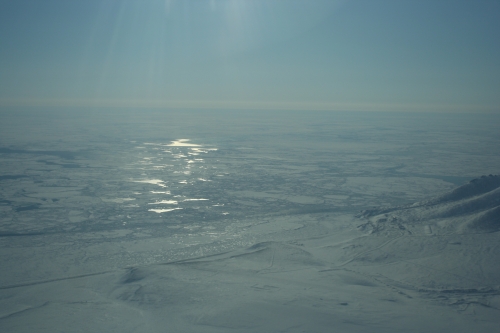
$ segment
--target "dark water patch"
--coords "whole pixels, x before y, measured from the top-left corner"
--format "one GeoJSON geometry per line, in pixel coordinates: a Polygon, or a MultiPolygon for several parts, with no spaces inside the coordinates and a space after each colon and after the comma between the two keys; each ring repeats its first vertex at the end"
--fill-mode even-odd
{"type": "Polygon", "coordinates": [[[3,175],[1,176],[0,177],[0,181],[5,180],[13,180],[22,178],[26,178],[29,176],[21,175],[3,175]]]}
{"type": "Polygon", "coordinates": [[[403,164],[400,164],[400,165],[392,167],[386,168],[385,167],[385,172],[389,173],[390,176],[392,174],[390,173],[396,172],[400,169],[404,168],[407,165],[403,164]]]}
{"type": "Polygon", "coordinates": [[[80,168],[81,166],[77,164],[60,164],[60,166],[62,166],[64,168],[80,168]]]}
{"type": "Polygon", "coordinates": [[[6,232],[0,232],[0,238],[5,237],[19,237],[36,236],[45,235],[45,233],[39,232],[18,233],[6,232]]]}
{"type": "Polygon", "coordinates": [[[38,162],[43,163],[47,165],[51,165],[60,166],[64,168],[78,168],[82,167],[78,164],[72,163],[57,163],[49,161],[43,160],[38,160],[38,162]]]}
{"type": "Polygon", "coordinates": [[[31,204],[33,205],[28,205],[19,207],[15,209],[17,213],[18,212],[27,211],[31,210],[35,210],[40,208],[40,204],[31,204]]]}
{"type": "Polygon", "coordinates": [[[47,155],[59,157],[63,159],[71,160],[75,159],[75,155],[77,155],[73,152],[65,151],[43,151],[45,150],[36,151],[19,149],[1,148],[0,149],[0,153],[5,154],[22,154],[43,155],[47,155]]]}

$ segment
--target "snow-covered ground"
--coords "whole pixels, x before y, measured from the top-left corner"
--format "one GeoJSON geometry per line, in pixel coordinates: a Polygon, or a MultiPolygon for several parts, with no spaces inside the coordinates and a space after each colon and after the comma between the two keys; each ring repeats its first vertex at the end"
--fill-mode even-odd
{"type": "Polygon", "coordinates": [[[492,115],[451,115],[372,113],[225,112],[95,111],[2,111],[0,127],[0,332],[425,332],[496,332],[500,324],[500,176],[500,139],[498,131],[500,117],[492,115]]]}

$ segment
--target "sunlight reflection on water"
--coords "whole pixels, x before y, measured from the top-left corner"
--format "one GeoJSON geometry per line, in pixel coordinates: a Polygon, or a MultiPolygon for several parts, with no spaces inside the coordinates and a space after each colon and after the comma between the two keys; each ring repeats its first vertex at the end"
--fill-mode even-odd
{"type": "Polygon", "coordinates": [[[191,140],[187,139],[178,139],[180,140],[176,140],[172,141],[172,143],[167,145],[167,146],[178,147],[197,147],[201,146],[197,144],[187,143],[191,140]]]}
{"type": "Polygon", "coordinates": [[[172,208],[170,209],[148,209],[148,211],[151,211],[157,213],[163,213],[177,210],[181,210],[184,208],[172,208]]]}
{"type": "MultiPolygon", "coordinates": [[[[206,174],[210,167],[203,158],[193,158],[197,155],[208,154],[219,149],[211,147],[206,147],[202,144],[192,143],[190,139],[176,139],[167,144],[163,143],[147,142],[140,146],[144,148],[137,156],[141,167],[135,164],[135,169],[141,171],[141,177],[136,177],[132,178],[132,182],[148,185],[158,186],[169,189],[164,191],[158,191],[150,190],[145,192],[142,196],[141,205],[157,205],[160,207],[147,210],[156,213],[165,213],[180,209],[191,202],[201,202],[210,200],[201,194],[202,198],[197,198],[190,195],[194,185],[211,182],[214,175],[206,174]],[[180,205],[175,208],[171,208],[166,205],[180,205]],[[145,168],[143,167],[146,163],[152,166],[145,168]],[[168,149],[162,149],[159,147],[167,147],[171,147],[168,149]],[[165,204],[165,208],[160,206],[165,204]],[[191,185],[186,188],[185,185],[191,185]]],[[[212,206],[208,204],[207,209],[212,206]]],[[[202,207],[197,207],[193,209],[198,209],[202,207]]]]}
{"type": "Polygon", "coordinates": [[[177,205],[178,203],[178,201],[172,200],[160,200],[162,201],[158,201],[153,203],[149,203],[147,204],[153,205],[162,204],[166,204],[177,205]]]}

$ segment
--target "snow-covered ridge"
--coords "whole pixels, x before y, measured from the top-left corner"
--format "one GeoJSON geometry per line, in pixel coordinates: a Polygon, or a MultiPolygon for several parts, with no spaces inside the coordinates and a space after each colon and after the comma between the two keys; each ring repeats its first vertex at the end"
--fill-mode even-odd
{"type": "Polygon", "coordinates": [[[450,192],[435,198],[410,205],[390,209],[370,210],[364,211],[358,216],[368,220],[361,228],[370,228],[374,232],[379,232],[383,230],[397,229],[419,234],[422,230],[426,234],[471,233],[479,233],[500,231],[500,175],[490,175],[478,178],[450,192]]]}

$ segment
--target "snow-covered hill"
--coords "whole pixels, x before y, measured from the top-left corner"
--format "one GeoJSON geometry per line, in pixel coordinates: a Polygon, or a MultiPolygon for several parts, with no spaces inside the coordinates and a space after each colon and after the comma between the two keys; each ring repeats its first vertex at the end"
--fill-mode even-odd
{"type": "Polygon", "coordinates": [[[435,235],[480,233],[495,232],[500,230],[500,175],[488,175],[474,180],[450,192],[432,199],[416,203],[412,205],[390,209],[365,211],[359,216],[367,219],[366,223],[360,227],[369,228],[376,233],[392,230],[398,230],[417,235],[422,234],[435,235]]]}

